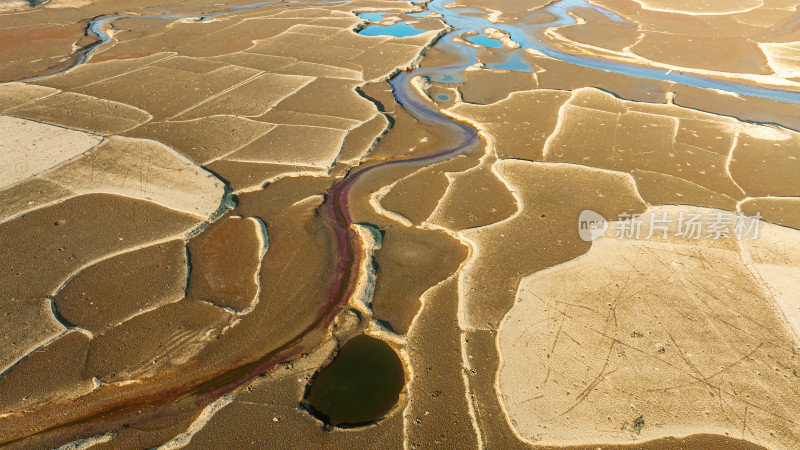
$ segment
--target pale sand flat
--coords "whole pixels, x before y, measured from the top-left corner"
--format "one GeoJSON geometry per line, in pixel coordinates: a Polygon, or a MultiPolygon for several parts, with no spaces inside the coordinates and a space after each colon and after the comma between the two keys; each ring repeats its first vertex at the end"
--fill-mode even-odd
{"type": "Polygon", "coordinates": [[[56,182],[79,194],[98,193],[112,193],[153,202],[172,209],[208,219],[219,207],[224,193],[224,185],[220,180],[166,146],[154,141],[113,136],[80,158],[59,167],[42,175],[46,179],[56,182]]]}
{"type": "Polygon", "coordinates": [[[793,78],[800,77],[800,64],[797,63],[800,59],[800,42],[789,42],[785,43],[760,43],[759,45],[766,56],[770,67],[774,70],[777,75],[787,78],[793,78]]]}
{"type": "Polygon", "coordinates": [[[10,116],[0,116],[0,135],[4,136],[0,141],[0,188],[8,186],[43,172],[83,153],[98,145],[104,139],[99,136],[10,116]]]}
{"type": "MultiPolygon", "coordinates": [[[[747,243],[757,247],[756,254],[766,257],[758,274],[752,273],[748,259],[742,257],[736,240],[682,240],[677,238],[645,240],[616,240],[610,230],[607,238],[594,242],[588,254],[525,278],[517,293],[517,300],[500,327],[498,343],[502,359],[497,386],[508,417],[518,433],[528,441],[545,444],[570,444],[621,443],[706,432],[732,435],[775,448],[795,449],[800,427],[795,420],[798,396],[796,339],[760,277],[768,271],[767,284],[780,294],[777,304],[797,304],[796,296],[782,290],[798,280],[797,254],[780,261],[782,271],[773,271],[775,260],[771,246],[795,245],[800,231],[782,229],[778,234],[763,228],[766,239],[747,243]],[[644,426],[635,425],[641,415],[644,426]]],[[[660,207],[647,211],[676,217],[679,211],[708,213],[714,211],[688,207],[660,207]]]]}
{"type": "Polygon", "coordinates": [[[0,13],[17,12],[26,11],[31,9],[30,3],[25,0],[9,0],[4,2],[0,7],[0,13]]]}
{"type": "Polygon", "coordinates": [[[780,226],[768,223],[762,223],[759,238],[754,240],[743,240],[743,249],[747,252],[749,260],[756,269],[763,282],[783,312],[796,337],[800,338],[800,292],[797,288],[800,284],[800,230],[780,226]]]}
{"type": "Polygon", "coordinates": [[[646,10],[688,15],[724,15],[751,11],[765,5],[764,0],[707,0],[696,2],[688,2],[680,0],[633,0],[646,10]]]}
{"type": "MultiPolygon", "coordinates": [[[[503,315],[514,303],[514,292],[523,276],[572,259],[588,250],[589,245],[581,240],[574,228],[582,209],[591,209],[609,217],[621,211],[636,212],[644,211],[645,206],[638,194],[632,177],[627,174],[575,165],[538,163],[515,160],[499,160],[494,167],[495,172],[517,199],[518,211],[510,218],[490,225],[462,231],[461,236],[472,244],[473,250],[470,260],[461,273],[463,300],[463,320],[470,328],[483,329],[497,327],[503,315]]],[[[459,192],[453,191],[447,195],[459,196],[459,192]]],[[[441,225],[446,226],[446,220],[441,217],[441,225]]]]}

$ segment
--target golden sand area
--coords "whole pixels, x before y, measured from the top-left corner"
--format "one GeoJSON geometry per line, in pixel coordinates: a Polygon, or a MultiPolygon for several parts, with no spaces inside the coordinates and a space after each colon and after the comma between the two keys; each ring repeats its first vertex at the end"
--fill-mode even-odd
{"type": "Polygon", "coordinates": [[[384,0],[282,2],[256,5],[142,0],[121,8],[111,1],[52,1],[44,3],[8,2],[0,12],[0,151],[0,445],[12,448],[625,448],[796,448],[800,438],[800,382],[797,375],[800,325],[800,124],[791,95],[797,91],[797,2],[589,0],[568,10],[574,24],[535,28],[557,17],[556,3],[467,0],[421,4],[384,0]],[[674,220],[663,234],[651,219],[682,214],[759,216],[757,239],[683,239],[674,220]],[[574,56],[680,73],[731,83],[729,91],[600,69],[548,56],[505,28],[508,24],[536,29],[542,44],[574,56]],[[588,209],[609,221],[603,238],[587,241],[579,233],[579,217],[588,209]],[[616,239],[623,215],[640,214],[643,237],[653,229],[657,238],[616,239]],[[446,25],[465,11],[494,25],[467,35],[446,25]],[[411,37],[366,36],[359,29],[410,25],[411,37]],[[466,40],[481,33],[500,44],[491,48],[466,40]]]}

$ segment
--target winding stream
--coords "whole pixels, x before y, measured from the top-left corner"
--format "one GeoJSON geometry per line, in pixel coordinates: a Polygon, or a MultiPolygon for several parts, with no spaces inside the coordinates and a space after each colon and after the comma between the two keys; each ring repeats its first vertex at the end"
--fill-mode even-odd
{"type": "MultiPolygon", "coordinates": [[[[322,208],[321,220],[326,221],[336,239],[338,259],[336,263],[338,280],[328,291],[327,307],[312,325],[294,340],[254,362],[231,370],[217,377],[180,392],[171,391],[160,396],[143,399],[137,404],[126,404],[57,428],[63,428],[87,424],[112,415],[131,415],[155,405],[177,405],[172,408],[194,408],[199,403],[208,403],[231,391],[280,362],[292,359],[299,353],[296,347],[306,333],[327,327],[352,295],[359,276],[358,269],[362,252],[360,239],[354,229],[348,204],[350,192],[362,179],[396,167],[420,167],[444,161],[482,145],[481,139],[474,128],[443,115],[433,103],[422,95],[411,82],[416,76],[424,76],[435,82],[456,83],[463,81],[465,70],[477,62],[482,49],[459,42],[456,38],[465,32],[471,31],[483,36],[483,29],[492,27],[506,31],[522,48],[511,51],[511,59],[489,67],[530,72],[534,70],[521,55],[527,49],[532,49],[562,61],[584,67],[608,71],[632,77],[673,82],[689,86],[720,90],[800,105],[800,92],[785,91],[686,73],[605,60],[563,52],[544,42],[542,35],[547,28],[575,23],[575,19],[568,14],[571,9],[582,7],[594,8],[613,20],[625,20],[615,14],[581,0],[563,0],[547,7],[544,11],[555,16],[555,20],[537,25],[492,23],[485,16],[487,12],[472,8],[446,8],[455,0],[433,0],[426,11],[409,15],[415,18],[438,12],[454,30],[441,37],[435,45],[437,49],[459,57],[459,63],[446,67],[422,68],[401,72],[389,80],[397,102],[419,121],[439,128],[447,135],[450,145],[433,153],[414,157],[366,164],[353,168],[344,179],[332,187],[322,208]]],[[[97,50],[112,41],[111,24],[117,19],[134,17],[179,20],[193,18],[204,22],[225,15],[273,5],[288,5],[280,2],[260,2],[242,6],[216,7],[225,11],[197,15],[117,14],[96,18],[88,25],[87,32],[98,36],[97,42],[83,49],[70,69],[86,63],[97,50]]],[[[370,35],[408,33],[412,24],[394,28],[370,25],[360,32],[370,35]]],[[[381,21],[385,15],[372,12],[360,16],[373,21],[381,21]]],[[[316,5],[342,4],[347,0],[312,2],[316,5]]],[[[296,5],[308,6],[312,1],[296,5]]]]}

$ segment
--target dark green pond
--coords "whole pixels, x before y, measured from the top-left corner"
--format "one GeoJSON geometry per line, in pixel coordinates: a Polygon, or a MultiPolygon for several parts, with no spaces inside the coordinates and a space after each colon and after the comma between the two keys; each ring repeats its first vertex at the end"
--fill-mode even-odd
{"type": "Polygon", "coordinates": [[[346,342],[332,363],[320,370],[309,389],[306,401],[311,411],[320,418],[329,424],[337,426],[352,426],[372,422],[385,416],[397,402],[405,382],[404,368],[399,357],[393,349],[383,341],[364,335],[360,335],[346,342]]]}

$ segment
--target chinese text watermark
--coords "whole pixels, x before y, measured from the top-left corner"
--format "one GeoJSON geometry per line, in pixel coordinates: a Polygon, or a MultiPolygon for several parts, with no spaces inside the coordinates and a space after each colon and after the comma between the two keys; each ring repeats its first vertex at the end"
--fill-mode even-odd
{"type": "MultiPolygon", "coordinates": [[[[658,239],[667,240],[670,236],[686,240],[709,239],[713,240],[726,239],[757,239],[759,235],[760,213],[750,217],[742,213],[734,213],[722,211],[711,211],[704,214],[696,212],[678,211],[671,215],[667,212],[639,214],[622,213],[618,214],[614,231],[614,237],[620,240],[628,239],[633,240],[643,239],[648,240],[658,239]]],[[[584,210],[579,217],[579,233],[582,240],[591,241],[605,236],[610,224],[599,214],[590,210],[584,210]]]]}

